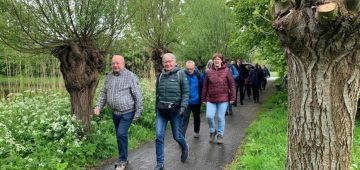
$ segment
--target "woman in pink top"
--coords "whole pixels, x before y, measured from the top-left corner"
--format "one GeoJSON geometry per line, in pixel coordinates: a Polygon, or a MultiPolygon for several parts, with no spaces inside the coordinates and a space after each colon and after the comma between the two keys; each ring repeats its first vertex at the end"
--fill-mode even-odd
{"type": "Polygon", "coordinates": [[[217,141],[217,143],[222,144],[223,140],[224,131],[225,125],[225,114],[228,104],[232,104],[236,100],[235,96],[236,92],[235,83],[230,71],[226,65],[223,61],[223,57],[221,53],[215,53],[212,58],[213,64],[211,68],[206,73],[206,74],[203,86],[202,95],[202,101],[206,106],[206,118],[207,116],[210,132],[210,143],[217,141]],[[215,113],[217,113],[218,121],[218,130],[215,129],[215,120],[214,122],[215,113]]]}

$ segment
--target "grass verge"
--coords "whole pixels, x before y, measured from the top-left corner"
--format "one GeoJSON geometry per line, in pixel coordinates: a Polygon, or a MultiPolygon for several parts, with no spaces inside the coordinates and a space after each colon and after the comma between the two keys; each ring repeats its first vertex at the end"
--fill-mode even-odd
{"type": "MultiPolygon", "coordinates": [[[[230,164],[225,167],[226,170],[263,170],[274,169],[278,170],[285,169],[287,137],[287,92],[277,92],[276,94],[268,98],[262,109],[258,114],[258,118],[251,125],[246,131],[246,138],[234,159],[230,164]]],[[[360,169],[360,121],[357,120],[354,132],[351,169],[355,170],[360,169]]]]}

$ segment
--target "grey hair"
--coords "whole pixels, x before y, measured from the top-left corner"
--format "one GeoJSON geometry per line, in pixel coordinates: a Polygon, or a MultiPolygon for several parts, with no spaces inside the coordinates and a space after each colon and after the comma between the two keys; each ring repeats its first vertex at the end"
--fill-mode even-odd
{"type": "Polygon", "coordinates": [[[165,57],[169,57],[172,58],[176,63],[176,56],[174,54],[170,53],[165,53],[164,55],[163,53],[162,60],[163,62],[165,57]]]}
{"type": "Polygon", "coordinates": [[[193,64],[195,67],[195,62],[193,60],[189,60],[185,63],[188,64],[193,64]]]}
{"type": "Polygon", "coordinates": [[[209,68],[211,68],[213,64],[213,60],[211,58],[207,63],[207,68],[211,69],[209,68]]]}

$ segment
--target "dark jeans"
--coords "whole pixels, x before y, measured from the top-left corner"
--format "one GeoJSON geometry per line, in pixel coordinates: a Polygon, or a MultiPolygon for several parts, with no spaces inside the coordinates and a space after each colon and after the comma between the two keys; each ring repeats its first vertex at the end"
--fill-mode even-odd
{"type": "Polygon", "coordinates": [[[184,136],[185,136],[187,129],[190,117],[191,112],[193,113],[194,125],[194,131],[195,133],[199,133],[200,129],[200,121],[201,123],[200,116],[200,112],[201,104],[197,104],[193,105],[188,105],[187,109],[186,110],[182,116],[183,116],[182,121],[182,131],[184,136]]]}
{"type": "Polygon", "coordinates": [[[243,104],[243,101],[245,96],[244,85],[243,84],[239,84],[238,88],[240,92],[240,103],[243,104]]]}
{"type": "Polygon", "coordinates": [[[260,86],[252,86],[253,96],[253,98],[255,102],[259,102],[259,92],[260,86]]]}
{"type": "Polygon", "coordinates": [[[245,84],[245,89],[247,93],[248,98],[250,99],[251,93],[251,86],[252,85],[248,84],[246,86],[245,84]]]}
{"type": "Polygon", "coordinates": [[[265,90],[267,82],[267,78],[263,78],[262,81],[262,89],[264,89],[265,90]]]}
{"type": "Polygon", "coordinates": [[[166,129],[168,121],[170,121],[173,137],[178,143],[183,151],[188,149],[187,146],[181,127],[182,123],[182,120],[179,114],[179,110],[173,113],[168,113],[165,115],[160,114],[158,110],[157,109],[156,118],[156,150],[157,164],[164,164],[164,140],[166,132],[166,129]]]}
{"type": "Polygon", "coordinates": [[[112,116],[115,127],[117,140],[119,157],[119,161],[127,161],[128,153],[128,130],[130,126],[134,116],[134,112],[130,112],[128,113],[127,113],[119,115],[113,114],[112,116]]]}

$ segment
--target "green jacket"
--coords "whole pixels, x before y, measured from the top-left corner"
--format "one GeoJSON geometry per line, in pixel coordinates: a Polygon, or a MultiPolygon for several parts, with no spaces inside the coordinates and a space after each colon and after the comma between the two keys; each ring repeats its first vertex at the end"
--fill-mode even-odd
{"type": "Polygon", "coordinates": [[[156,106],[159,101],[172,102],[181,102],[181,107],[185,107],[185,109],[188,105],[189,95],[189,85],[187,77],[185,72],[176,66],[173,70],[167,73],[163,70],[161,74],[159,76],[156,83],[156,106]]]}

